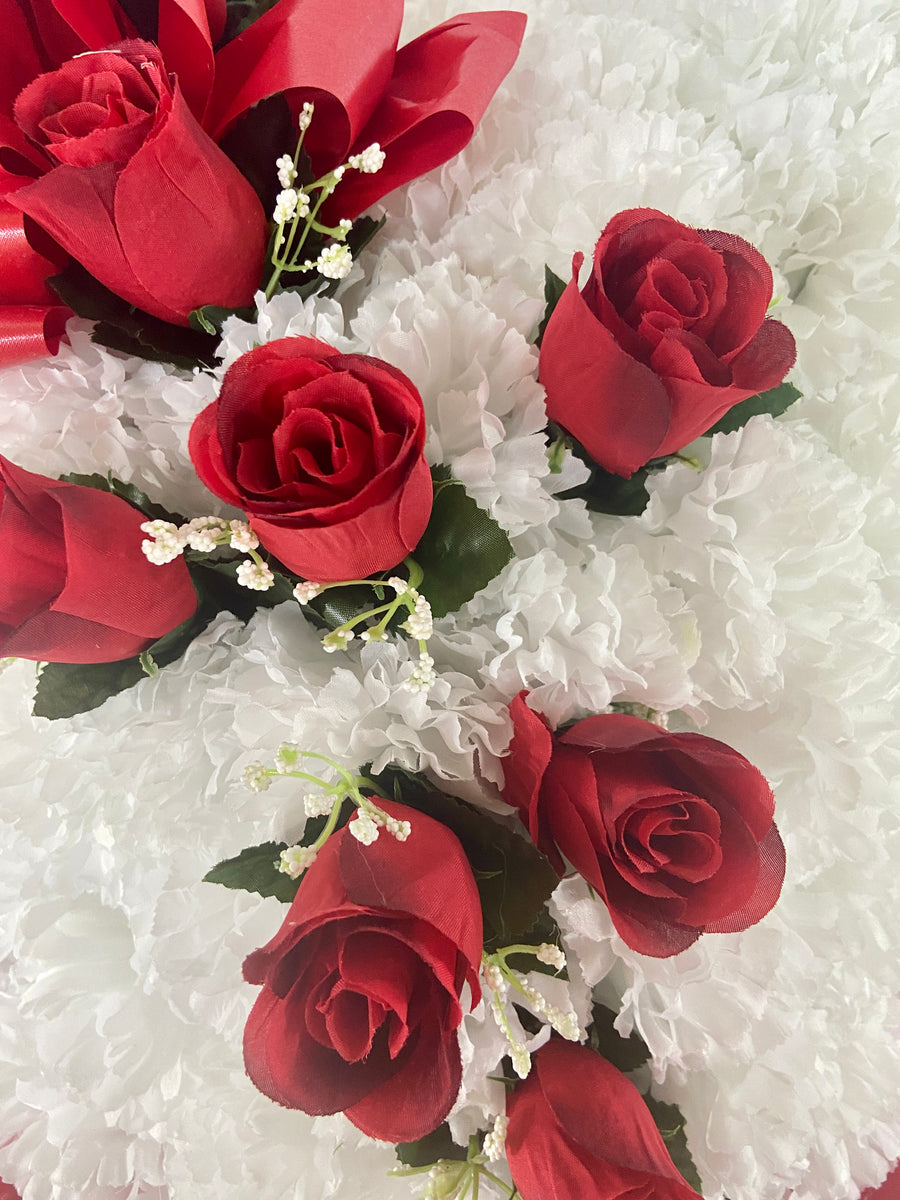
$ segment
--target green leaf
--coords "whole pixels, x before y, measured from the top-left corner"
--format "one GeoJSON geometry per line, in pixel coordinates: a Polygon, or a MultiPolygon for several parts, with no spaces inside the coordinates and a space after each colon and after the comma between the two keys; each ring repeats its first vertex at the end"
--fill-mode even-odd
{"type": "Polygon", "coordinates": [[[544,905],[559,881],[555,871],[524,834],[461,800],[441,792],[426,781],[398,767],[391,766],[377,776],[370,776],[387,794],[403,804],[432,816],[450,829],[460,841],[472,868],[482,905],[485,949],[491,950],[516,942],[542,941],[539,924],[544,912],[544,905]]]}
{"type": "Polygon", "coordinates": [[[445,1122],[432,1132],[413,1142],[400,1143],[395,1146],[396,1156],[401,1164],[412,1167],[430,1166],[440,1159],[449,1159],[463,1161],[467,1158],[467,1149],[455,1143],[450,1133],[449,1125],[445,1122]]]}
{"type": "Polygon", "coordinates": [[[777,418],[802,396],[800,391],[791,384],[785,382],[772,389],[758,395],[750,397],[730,409],[718,422],[705,432],[702,436],[711,436],[716,433],[730,433],[742,428],[752,416],[767,413],[777,418]]]}
{"type": "Polygon", "coordinates": [[[252,321],[255,317],[255,308],[249,307],[235,309],[212,305],[206,305],[191,312],[188,317],[192,329],[215,336],[217,340],[221,338],[223,325],[230,316],[236,316],[245,321],[252,321]]]}
{"type": "Polygon", "coordinates": [[[567,283],[552,271],[549,266],[545,265],[545,275],[544,294],[546,305],[544,316],[539,326],[535,341],[536,346],[540,346],[549,320],[566,287],[567,283]]]}
{"type": "Polygon", "coordinates": [[[257,193],[267,219],[273,210],[277,194],[281,189],[275,164],[277,159],[283,155],[293,157],[298,139],[298,130],[284,93],[280,92],[259,101],[242,115],[219,142],[220,147],[237,167],[257,193]]]}
{"type": "MultiPolygon", "coordinates": [[[[303,606],[303,611],[318,627],[333,630],[360,614],[377,606],[379,602],[373,589],[364,586],[352,585],[345,587],[328,589],[303,606]]],[[[405,608],[400,615],[400,620],[404,619],[408,614],[405,608]]]]}
{"type": "Polygon", "coordinates": [[[284,903],[291,903],[295,897],[300,881],[280,872],[277,867],[281,851],[287,848],[286,843],[268,842],[241,851],[237,856],[220,862],[203,877],[204,882],[217,883],[229,888],[256,893],[264,897],[273,896],[284,903]]]}
{"type": "Polygon", "coordinates": [[[677,1105],[666,1104],[646,1094],[643,1098],[665,1142],[666,1148],[676,1167],[687,1183],[700,1194],[702,1190],[701,1179],[688,1149],[684,1129],[684,1119],[677,1105]]]}
{"type": "Polygon", "coordinates": [[[198,609],[187,620],[153,643],[140,655],[110,663],[75,664],[69,663],[47,663],[40,673],[32,711],[33,715],[53,719],[67,718],[98,707],[112,696],[134,685],[147,675],[141,659],[149,658],[157,668],[167,665],[180,657],[191,643],[220,610],[198,590],[198,609]]]}
{"type": "Polygon", "coordinates": [[[513,557],[513,550],[508,537],[492,517],[470,498],[461,484],[455,481],[436,487],[432,512],[427,529],[412,555],[425,573],[420,589],[429,601],[434,617],[438,618],[458,609],[491,581],[513,557]]]}
{"type": "Polygon", "coordinates": [[[613,1026],[617,1014],[598,1002],[592,1009],[592,1021],[588,1029],[588,1040],[591,1047],[623,1073],[635,1070],[649,1060],[650,1052],[638,1034],[633,1033],[627,1038],[619,1034],[613,1026]]]}
{"type": "Polygon", "coordinates": [[[80,316],[97,322],[92,334],[92,340],[113,349],[154,361],[167,362],[187,370],[197,366],[212,367],[217,361],[215,352],[219,339],[204,332],[170,324],[135,307],[100,284],[84,267],[72,260],[64,271],[48,279],[48,283],[64,302],[80,316]]]}

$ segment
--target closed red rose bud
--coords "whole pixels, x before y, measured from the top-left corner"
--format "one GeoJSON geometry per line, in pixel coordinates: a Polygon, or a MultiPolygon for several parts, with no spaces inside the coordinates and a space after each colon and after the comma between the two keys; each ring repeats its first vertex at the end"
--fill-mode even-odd
{"type": "Polygon", "coordinates": [[[143,515],[115,495],[31,473],[0,457],[0,656],[52,662],[91,663],[122,660],[137,655],[193,614],[198,600],[183,560],[160,567],[150,564],[141,551],[143,515]]]}
{"type": "Polygon", "coordinates": [[[611,1064],[588,1048],[553,1038],[535,1053],[528,1078],[507,1096],[506,1109],[509,1123],[505,1145],[511,1176],[523,1200],[696,1200],[697,1194],[677,1171],[647,1107],[634,1085],[611,1064]]]}
{"type": "Polygon", "coordinates": [[[635,951],[658,957],[677,954],[705,932],[734,932],[748,928],[770,911],[780,894],[785,868],[784,848],[773,820],[775,799],[765,778],[747,759],[723,743],[696,733],[671,733],[638,718],[617,713],[580,720],[561,734],[552,733],[545,719],[527,707],[524,691],[509,705],[515,731],[504,766],[504,799],[516,808],[532,839],[562,875],[568,862],[604,900],[619,934],[635,951]]]}
{"type": "Polygon", "coordinates": [[[190,311],[207,303],[236,308],[250,303],[261,278],[268,232],[267,219],[252,187],[197,123],[156,47],[136,39],[76,57],[52,72],[38,76],[19,95],[14,108],[14,121],[31,146],[42,152],[43,174],[9,194],[8,202],[30,216],[107,288],[141,309],[174,324],[187,325],[190,311]]]}
{"type": "Polygon", "coordinates": [[[295,573],[320,583],[364,577],[399,563],[415,548],[429,520],[433,496],[430,472],[423,456],[425,428],[423,402],[411,380],[388,364],[364,355],[345,355],[317,339],[300,337],[275,340],[241,356],[226,372],[218,399],[199,414],[190,433],[190,454],[201,480],[216,496],[244,510],[261,543],[295,573]]]}
{"type": "Polygon", "coordinates": [[[724,232],[695,230],[653,209],[636,209],[620,212],[605,227],[596,246],[591,274],[582,290],[578,290],[583,254],[574,255],[572,278],[550,318],[541,344],[539,374],[547,394],[547,415],[574,436],[603,469],[627,477],[651,459],[674,453],[708,430],[735,404],[779,385],[796,359],[796,346],[788,328],[765,316],[773,291],[772,272],[758,250],[739,237],[724,232]]]}
{"type": "Polygon", "coordinates": [[[411,833],[402,843],[383,830],[372,845],[362,846],[346,827],[329,838],[306,873],[280,931],[266,946],[250,955],[243,966],[246,980],[263,986],[248,1019],[244,1037],[245,1066],[253,1084],[278,1103],[316,1116],[342,1112],[368,1136],[394,1142],[414,1140],[434,1130],[448,1114],[461,1084],[461,1060],[456,1031],[463,1017],[463,989],[468,985],[470,1006],[478,1003],[483,927],[478,892],[467,859],[456,837],[438,821],[381,799],[378,805],[393,817],[410,820],[411,833]]]}

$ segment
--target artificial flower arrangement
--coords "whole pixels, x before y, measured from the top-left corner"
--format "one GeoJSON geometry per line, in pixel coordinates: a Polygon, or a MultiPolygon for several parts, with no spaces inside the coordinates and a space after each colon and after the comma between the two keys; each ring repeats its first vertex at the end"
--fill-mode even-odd
{"type": "MultiPolygon", "coordinates": [[[[554,726],[527,686],[507,696],[508,745],[496,779],[453,796],[436,772],[337,761],[316,747],[284,742],[271,765],[250,763],[243,778],[254,794],[297,781],[296,839],[249,846],[209,870],[205,881],[289,904],[279,932],[245,957],[244,980],[259,989],[245,1025],[245,1073],[276,1104],[317,1117],[343,1113],[362,1134],[396,1145],[399,1176],[423,1177],[425,1198],[687,1199],[701,1188],[677,1111],[646,1092],[647,1046],[614,1030],[615,1013],[586,992],[556,896],[562,880],[577,884],[633,952],[657,959],[681,954],[701,938],[748,930],[777,904],[787,866],[770,783],[739,751],[629,699],[554,726]],[[491,1065],[473,1073],[468,1016],[494,1029],[491,1065]]],[[[359,215],[383,195],[455,155],[465,145],[519,49],[524,19],[512,12],[456,16],[397,51],[402,4],[341,3],[354,38],[329,54],[327,0],[280,0],[272,5],[162,0],[155,7],[11,0],[12,35],[1,48],[0,201],[5,263],[0,363],[55,353],[69,310],[95,321],[94,338],[116,350],[206,369],[225,322],[251,319],[258,296],[331,294],[381,225],[359,215]]],[[[233,359],[190,428],[189,453],[198,478],[226,510],[192,517],[110,475],[39,476],[0,456],[0,552],[20,555],[20,574],[0,587],[0,656],[42,662],[33,713],[58,720],[88,711],[180,659],[223,611],[248,622],[258,608],[286,603],[321,632],[323,654],[404,638],[416,645],[398,685],[416,696],[435,688],[442,669],[428,649],[436,621],[460,610],[516,561],[515,541],[444,463],[427,460],[427,406],[414,382],[393,363],[295,333],[259,343],[233,359]]],[[[544,317],[534,332],[538,377],[546,393],[546,455],[561,499],[601,514],[641,514],[654,476],[675,460],[700,468],[686,447],[700,437],[737,430],[761,412],[779,416],[800,394],[784,380],[797,355],[792,333],[772,315],[773,274],[758,250],[732,233],[695,229],[653,208],[632,208],[608,217],[583,286],[584,249],[576,248],[568,285],[547,268],[544,317]]]]}

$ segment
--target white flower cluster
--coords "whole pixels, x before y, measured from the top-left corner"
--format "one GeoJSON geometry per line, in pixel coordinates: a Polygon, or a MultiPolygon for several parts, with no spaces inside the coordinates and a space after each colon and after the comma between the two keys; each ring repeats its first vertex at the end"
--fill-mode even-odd
{"type": "Polygon", "coordinates": [[[237,582],[248,589],[261,591],[270,589],[275,583],[273,571],[255,553],[259,546],[259,540],[248,523],[238,520],[226,520],[215,516],[196,517],[180,527],[169,521],[155,520],[142,523],[140,529],[151,536],[141,542],[142,552],[152,564],[161,565],[173,561],[189,547],[197,552],[208,553],[225,546],[254,556],[238,564],[236,571],[237,582]]]}
{"type": "Polygon", "coordinates": [[[377,142],[371,144],[359,154],[350,156],[348,160],[348,166],[367,174],[377,173],[383,166],[386,156],[377,142]]]}
{"type": "Polygon", "coordinates": [[[374,804],[366,804],[348,824],[347,828],[354,838],[364,845],[370,845],[378,838],[380,829],[383,828],[398,841],[405,842],[411,834],[411,822],[392,817],[378,809],[374,804]]]}
{"type": "MultiPolygon", "coordinates": [[[[273,221],[282,226],[296,217],[303,218],[309,215],[310,209],[310,198],[308,194],[290,187],[286,187],[276,195],[276,204],[273,213],[273,221]]],[[[279,166],[279,180],[283,181],[289,175],[283,166],[279,166]]],[[[291,171],[295,170],[291,162],[291,171]]],[[[279,165],[284,160],[278,159],[279,165]]]]}
{"type": "Polygon", "coordinates": [[[292,878],[296,879],[308,869],[316,859],[318,851],[314,848],[296,844],[281,851],[278,864],[279,872],[287,874],[292,878]]]}

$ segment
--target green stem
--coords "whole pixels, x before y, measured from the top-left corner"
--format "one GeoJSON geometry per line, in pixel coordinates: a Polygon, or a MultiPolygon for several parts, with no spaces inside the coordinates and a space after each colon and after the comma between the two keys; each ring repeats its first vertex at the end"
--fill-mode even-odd
{"type": "Polygon", "coordinates": [[[338,797],[335,801],[325,826],[319,836],[313,844],[312,849],[317,850],[322,846],[333,831],[338,821],[343,800],[343,797],[338,797]]]}

